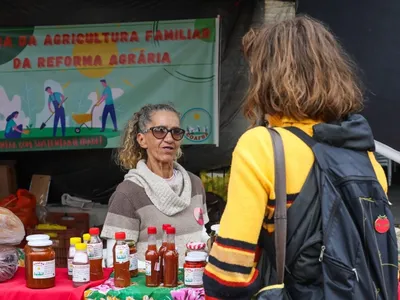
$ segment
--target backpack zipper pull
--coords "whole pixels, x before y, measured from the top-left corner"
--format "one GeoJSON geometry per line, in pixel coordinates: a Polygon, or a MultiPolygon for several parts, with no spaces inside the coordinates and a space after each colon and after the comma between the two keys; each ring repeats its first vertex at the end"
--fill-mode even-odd
{"type": "Polygon", "coordinates": [[[323,260],[324,252],[326,248],[327,247],[323,246],[322,245],[321,250],[319,258],[319,262],[322,262],[323,260]]]}
{"type": "Polygon", "coordinates": [[[357,271],[354,267],[352,270],[355,274],[357,282],[359,282],[359,279],[357,271]]]}

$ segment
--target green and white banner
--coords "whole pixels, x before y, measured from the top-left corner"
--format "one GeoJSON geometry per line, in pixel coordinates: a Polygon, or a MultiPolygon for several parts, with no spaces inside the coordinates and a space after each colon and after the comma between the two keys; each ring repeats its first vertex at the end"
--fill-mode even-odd
{"type": "Polygon", "coordinates": [[[186,131],[184,144],[218,144],[218,101],[219,19],[199,19],[194,20],[161,21],[133,23],[15,28],[0,28],[0,151],[25,151],[96,148],[114,148],[118,146],[121,132],[134,112],[146,103],[172,103],[182,115],[181,124],[186,131]]]}

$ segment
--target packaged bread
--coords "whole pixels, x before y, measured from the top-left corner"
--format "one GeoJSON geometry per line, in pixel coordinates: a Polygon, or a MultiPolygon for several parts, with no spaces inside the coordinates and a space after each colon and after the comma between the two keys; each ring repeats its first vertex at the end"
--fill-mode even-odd
{"type": "Polygon", "coordinates": [[[13,278],[18,268],[18,253],[15,247],[9,246],[0,246],[0,282],[3,282],[9,280],[13,278]]]}
{"type": "Polygon", "coordinates": [[[6,208],[0,207],[0,245],[16,245],[20,244],[23,239],[25,235],[24,225],[21,221],[16,215],[6,208]]]}

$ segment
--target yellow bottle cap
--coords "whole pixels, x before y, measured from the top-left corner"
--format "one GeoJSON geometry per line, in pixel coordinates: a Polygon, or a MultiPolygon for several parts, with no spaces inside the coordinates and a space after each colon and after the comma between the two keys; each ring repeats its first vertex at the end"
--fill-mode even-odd
{"type": "Polygon", "coordinates": [[[87,244],[83,243],[77,243],[75,246],[76,250],[78,250],[83,251],[87,249],[87,244]]]}
{"type": "Polygon", "coordinates": [[[89,241],[91,237],[89,233],[85,233],[84,235],[83,233],[83,240],[85,241],[89,241]]]}
{"type": "Polygon", "coordinates": [[[75,245],[79,243],[81,243],[81,238],[79,237],[71,237],[70,240],[70,245],[75,245]]]}

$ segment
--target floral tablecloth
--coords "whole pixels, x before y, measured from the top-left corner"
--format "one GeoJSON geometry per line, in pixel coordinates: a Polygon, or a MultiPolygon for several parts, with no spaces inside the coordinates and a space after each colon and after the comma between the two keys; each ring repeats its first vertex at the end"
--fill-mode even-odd
{"type": "Polygon", "coordinates": [[[101,285],[91,288],[85,291],[85,299],[90,300],[204,300],[205,298],[203,288],[194,289],[185,287],[182,282],[183,276],[182,270],[179,271],[179,286],[176,288],[165,288],[161,286],[156,288],[145,287],[145,273],[140,272],[138,276],[131,279],[131,286],[126,288],[121,289],[114,287],[114,282],[113,275],[111,275],[110,279],[105,282],[101,285]]]}

